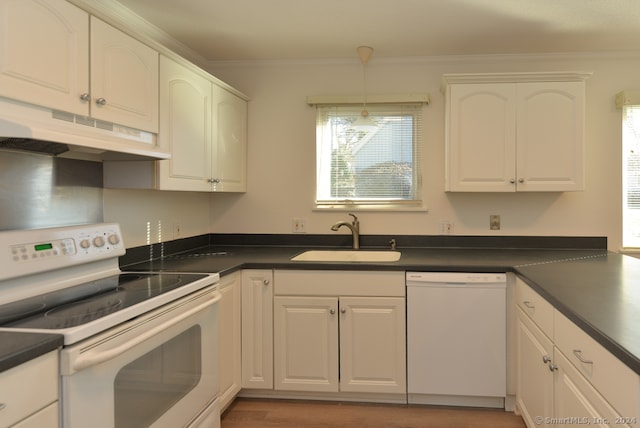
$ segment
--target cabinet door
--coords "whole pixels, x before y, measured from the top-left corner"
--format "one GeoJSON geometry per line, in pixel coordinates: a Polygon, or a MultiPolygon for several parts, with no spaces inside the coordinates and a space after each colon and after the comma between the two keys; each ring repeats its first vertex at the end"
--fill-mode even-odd
{"type": "Polygon", "coordinates": [[[541,83],[518,83],[517,128],[517,171],[518,191],[574,191],[583,190],[584,91],[584,82],[545,82],[541,83]]]}
{"type": "Polygon", "coordinates": [[[340,297],[340,391],[352,392],[406,393],[406,363],[405,302],[404,298],[370,297],[340,297]]]}
{"type": "Polygon", "coordinates": [[[97,119],[155,133],[158,133],[158,53],[149,47],[94,17],[91,17],[91,116],[97,119]]]}
{"type": "Polygon", "coordinates": [[[223,410],[235,397],[241,388],[241,274],[237,272],[228,276],[222,277],[219,286],[222,297],[219,306],[219,376],[221,406],[223,410]]]}
{"type": "Polygon", "coordinates": [[[338,392],[338,299],[331,297],[300,297],[278,296],[274,299],[274,361],[275,390],[338,392]]]}
{"type": "Polygon", "coordinates": [[[553,355],[553,344],[519,307],[517,309],[517,346],[516,350],[517,368],[517,383],[516,402],[522,416],[528,427],[532,428],[541,424],[535,422],[537,417],[553,417],[553,399],[554,377],[552,372],[549,368],[550,359],[553,355]]]}
{"type": "MultiPolygon", "coordinates": [[[[554,415],[557,420],[571,421],[571,426],[588,425],[603,427],[628,427],[624,420],[597,391],[564,356],[556,347],[554,358],[555,370],[554,391],[554,415]]],[[[632,421],[637,418],[628,418],[632,421]]]]}
{"type": "Polygon", "coordinates": [[[161,121],[158,139],[160,147],[171,152],[171,159],[158,162],[158,188],[165,190],[210,191],[212,185],[208,182],[211,177],[211,84],[208,80],[185,67],[163,56],[160,59],[160,111],[161,121]]]}
{"type": "Polygon", "coordinates": [[[446,191],[475,191],[514,192],[516,187],[511,182],[515,177],[516,100],[515,84],[455,84],[448,87],[448,98],[449,104],[447,108],[446,191]]]}
{"type": "Polygon", "coordinates": [[[38,105],[87,116],[89,109],[88,104],[80,99],[81,94],[89,92],[89,14],[64,0],[5,0],[0,3],[0,36],[3,45],[0,57],[0,96],[11,98],[38,105]]]}
{"type": "Polygon", "coordinates": [[[273,274],[271,270],[243,270],[242,275],[242,386],[246,388],[273,389],[273,274]]]}
{"type": "Polygon", "coordinates": [[[212,134],[213,148],[212,175],[214,191],[231,192],[246,192],[247,111],[247,105],[246,101],[214,84],[213,89],[213,113],[214,117],[212,134]]]}

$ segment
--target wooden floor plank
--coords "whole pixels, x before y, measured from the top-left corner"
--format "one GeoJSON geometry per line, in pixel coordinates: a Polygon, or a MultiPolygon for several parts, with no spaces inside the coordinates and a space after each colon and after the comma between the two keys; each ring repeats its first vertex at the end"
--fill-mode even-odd
{"type": "Polygon", "coordinates": [[[488,409],[408,405],[392,405],[295,400],[279,400],[238,398],[225,412],[222,417],[222,428],[299,428],[366,428],[526,428],[521,416],[498,409],[488,409]]]}

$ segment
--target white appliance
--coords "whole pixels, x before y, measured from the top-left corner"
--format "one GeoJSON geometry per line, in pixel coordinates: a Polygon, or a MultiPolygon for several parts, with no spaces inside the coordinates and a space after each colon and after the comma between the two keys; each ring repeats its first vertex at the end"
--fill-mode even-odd
{"type": "Polygon", "coordinates": [[[407,298],[407,341],[408,403],[489,407],[503,408],[506,394],[506,275],[498,273],[470,273],[406,272],[407,298]]]}
{"type": "Polygon", "coordinates": [[[120,272],[117,258],[125,252],[119,225],[112,223],[57,228],[0,232],[0,330],[58,333],[65,337],[60,356],[61,394],[61,426],[65,428],[122,428],[163,427],[216,428],[220,426],[218,395],[217,304],[221,297],[217,287],[218,274],[120,272]]]}
{"type": "Polygon", "coordinates": [[[0,148],[31,151],[64,157],[93,160],[116,160],[167,159],[171,157],[169,152],[159,149],[156,144],[157,136],[152,133],[61,111],[50,109],[0,97],[0,148]]]}

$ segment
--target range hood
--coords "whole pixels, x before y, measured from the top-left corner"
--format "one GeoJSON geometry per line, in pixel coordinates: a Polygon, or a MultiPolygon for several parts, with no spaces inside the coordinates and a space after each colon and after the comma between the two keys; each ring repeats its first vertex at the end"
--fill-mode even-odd
{"type": "Polygon", "coordinates": [[[151,133],[91,118],[0,98],[0,150],[20,150],[67,158],[100,161],[109,160],[137,160],[166,159],[170,158],[170,153],[159,149],[156,144],[157,135],[151,133]]]}

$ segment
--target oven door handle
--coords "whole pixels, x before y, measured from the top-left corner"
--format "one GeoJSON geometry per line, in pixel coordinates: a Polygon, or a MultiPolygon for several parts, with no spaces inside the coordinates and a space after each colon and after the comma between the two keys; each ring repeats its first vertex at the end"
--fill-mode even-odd
{"type": "Polygon", "coordinates": [[[92,366],[100,364],[110,360],[133,348],[156,335],[188,318],[210,306],[214,305],[220,301],[222,297],[220,293],[214,293],[215,297],[208,300],[199,305],[194,307],[187,311],[176,316],[169,321],[154,327],[138,335],[134,339],[120,345],[101,352],[89,352],[83,355],[78,356],[71,364],[71,373],[77,372],[92,366]]]}

